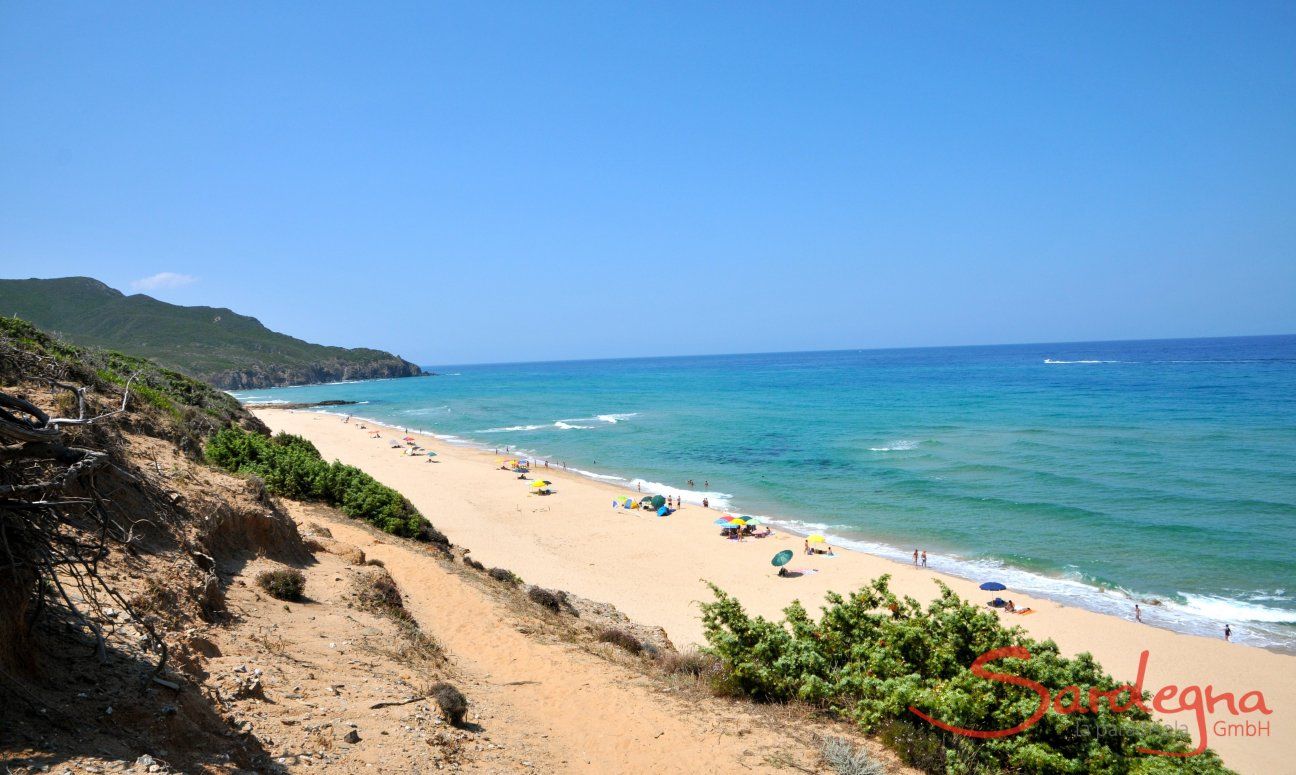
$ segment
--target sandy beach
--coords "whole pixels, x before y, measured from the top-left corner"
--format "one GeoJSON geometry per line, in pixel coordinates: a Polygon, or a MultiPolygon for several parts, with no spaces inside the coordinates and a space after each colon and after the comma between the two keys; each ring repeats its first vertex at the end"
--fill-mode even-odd
{"type": "MultiPolygon", "coordinates": [[[[925,601],[936,595],[938,578],[967,600],[982,601],[993,596],[964,579],[870,555],[838,549],[835,557],[802,554],[802,537],[781,532],[770,538],[737,542],[721,539],[713,522],[721,513],[690,505],[663,519],[647,512],[611,508],[613,498],[626,490],[556,469],[541,469],[536,475],[554,481],[552,496],[533,495],[530,484],[499,468],[494,454],[412,433],[421,445],[438,452],[435,459],[402,456],[388,442],[405,434],[383,427],[379,440],[332,414],[259,409],[256,414],[274,430],[299,434],[311,440],[325,457],[355,465],[405,494],[452,542],[472,549],[472,556],[488,566],[507,567],[529,582],[612,603],[638,622],[661,626],[680,647],[703,641],[697,601],[710,599],[708,581],[737,596],[751,611],[775,618],[792,599],[800,599],[813,613],[827,591],[847,592],[886,572],[893,576],[892,589],[925,601]],[[807,572],[798,578],[779,578],[769,561],[782,548],[796,551],[789,568],[807,572]]],[[[1292,708],[1296,701],[1296,657],[1214,639],[1186,635],[1011,592],[1002,595],[1035,612],[1027,616],[1000,614],[1007,624],[1021,626],[1037,639],[1052,638],[1066,655],[1089,651],[1117,678],[1134,681],[1143,651],[1149,652],[1143,688],[1154,693],[1166,686],[1213,688],[1214,694],[1260,692],[1270,713],[1231,714],[1223,702],[1204,715],[1209,743],[1233,769],[1247,773],[1289,772],[1294,746],[1292,708]]],[[[1191,709],[1161,716],[1198,736],[1198,718],[1191,709]]],[[[1175,694],[1167,706],[1192,705],[1191,695],[1175,694]]]]}

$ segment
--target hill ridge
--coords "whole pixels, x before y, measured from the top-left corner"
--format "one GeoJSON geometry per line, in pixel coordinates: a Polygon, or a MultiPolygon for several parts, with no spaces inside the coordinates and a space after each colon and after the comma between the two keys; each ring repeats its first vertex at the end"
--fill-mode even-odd
{"type": "Polygon", "coordinates": [[[142,293],[126,294],[93,277],[77,276],[45,279],[37,278],[0,280],[0,313],[16,315],[80,345],[110,349],[146,357],[223,389],[248,389],[358,379],[421,376],[422,368],[387,351],[370,348],[348,348],[317,344],[267,328],[260,320],[225,307],[175,305],[142,293]]]}

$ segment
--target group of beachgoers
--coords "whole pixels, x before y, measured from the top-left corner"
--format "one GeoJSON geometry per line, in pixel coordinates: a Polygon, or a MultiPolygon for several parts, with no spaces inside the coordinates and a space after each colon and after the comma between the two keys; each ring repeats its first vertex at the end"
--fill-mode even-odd
{"type": "MultiPolygon", "coordinates": [[[[528,467],[550,469],[550,461],[537,459],[524,459],[523,461],[528,467]]],[[[506,454],[512,454],[513,448],[509,445],[502,448],[494,448],[493,453],[497,455],[506,454]]],[[[567,471],[568,466],[565,462],[556,462],[553,467],[567,471]]]]}
{"type": "Polygon", "coordinates": [[[723,537],[730,540],[743,541],[747,538],[766,538],[774,535],[774,531],[766,525],[763,530],[758,530],[755,524],[744,524],[742,525],[726,526],[722,526],[720,534],[723,537]]]}
{"type": "MultiPolygon", "coordinates": [[[[417,457],[423,458],[428,463],[435,462],[431,459],[437,454],[421,446],[409,433],[409,429],[404,429],[406,434],[403,444],[394,439],[389,442],[390,447],[401,451],[402,456],[417,457]]],[[[361,421],[353,427],[366,432],[371,439],[382,439],[381,429],[370,429],[361,421]]],[[[341,420],[345,424],[351,424],[352,415],[347,415],[341,420]]]]}

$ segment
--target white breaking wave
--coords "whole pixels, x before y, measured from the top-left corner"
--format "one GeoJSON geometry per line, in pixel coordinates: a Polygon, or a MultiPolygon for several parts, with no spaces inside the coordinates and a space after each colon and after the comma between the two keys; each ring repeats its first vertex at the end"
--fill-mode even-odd
{"type": "Polygon", "coordinates": [[[600,474],[580,469],[572,468],[567,470],[574,472],[587,477],[602,481],[615,482],[626,482],[627,480],[623,477],[611,475],[600,474]]]}
{"type": "Polygon", "coordinates": [[[1121,361],[1111,360],[1057,360],[1048,358],[1044,359],[1044,364],[1053,364],[1057,365],[1064,364],[1098,364],[1121,363],[1121,361]]]}
{"type": "Polygon", "coordinates": [[[566,430],[581,429],[589,429],[593,426],[586,426],[571,424],[565,421],[560,421],[553,422],[553,427],[566,430]]]}
{"type": "Polygon", "coordinates": [[[915,449],[920,443],[919,441],[907,440],[896,440],[898,441],[888,442],[886,446],[870,447],[868,451],[877,452],[902,451],[915,449]]]}
{"type": "Polygon", "coordinates": [[[476,433],[494,433],[507,432],[528,431],[541,429],[550,426],[542,425],[521,425],[515,426],[492,428],[474,431],[476,433]]]}
{"type": "Polygon", "coordinates": [[[629,413],[597,415],[594,419],[615,425],[619,421],[639,415],[635,412],[629,413]]]}
{"type": "Polygon", "coordinates": [[[1186,602],[1182,604],[1171,601],[1165,603],[1166,607],[1182,610],[1187,613],[1208,618],[1224,623],[1248,622],[1296,624],[1296,611],[1287,610],[1246,602],[1210,596],[1203,596],[1181,593],[1186,602]]]}

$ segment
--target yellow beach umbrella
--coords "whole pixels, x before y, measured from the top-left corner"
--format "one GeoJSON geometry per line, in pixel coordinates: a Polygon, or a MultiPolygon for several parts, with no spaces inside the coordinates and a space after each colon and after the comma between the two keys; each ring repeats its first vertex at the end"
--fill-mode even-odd
{"type": "Polygon", "coordinates": [[[537,489],[542,488],[549,486],[552,483],[544,479],[533,482],[532,487],[537,489]]]}
{"type": "Polygon", "coordinates": [[[817,534],[809,536],[807,540],[811,543],[824,543],[826,540],[824,536],[817,534]]]}
{"type": "Polygon", "coordinates": [[[734,518],[727,523],[732,526],[738,527],[743,526],[746,524],[745,520],[738,518],[734,518]]]}

